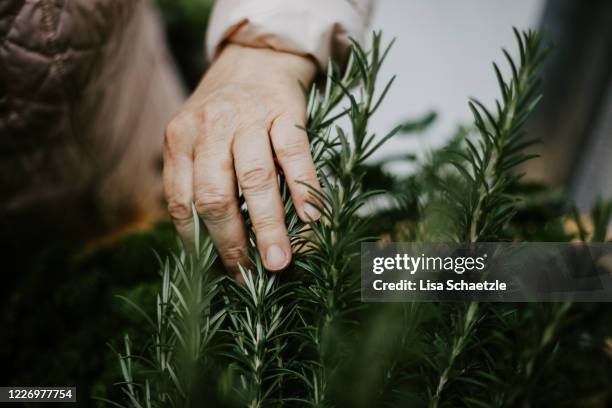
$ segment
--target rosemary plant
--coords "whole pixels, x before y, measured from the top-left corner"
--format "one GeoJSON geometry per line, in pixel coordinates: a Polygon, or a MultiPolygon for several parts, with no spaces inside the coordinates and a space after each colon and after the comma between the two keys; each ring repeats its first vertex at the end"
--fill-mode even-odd
{"type": "MultiPolygon", "coordinates": [[[[222,309],[213,313],[213,300],[218,295],[220,279],[209,272],[216,256],[212,242],[207,238],[201,240],[199,222],[195,222],[195,251],[182,251],[180,256],[173,255],[171,259],[160,260],[162,283],[161,292],[157,295],[156,315],[153,319],[143,309],[126,298],[122,298],[147,321],[153,333],[150,342],[146,344],[144,356],[133,354],[130,338],[125,336],[125,351],[118,355],[123,380],[120,384],[130,407],[147,408],[166,406],[190,406],[202,374],[210,363],[212,339],[224,320],[226,311],[222,309]]],[[[194,221],[198,221],[194,211],[194,221]]]]}
{"type": "Polygon", "coordinates": [[[244,280],[244,284],[227,283],[233,296],[228,296],[229,317],[232,325],[227,329],[232,342],[228,350],[232,380],[231,391],[236,393],[237,398],[233,397],[235,403],[254,408],[264,406],[266,402],[276,397],[284,375],[283,366],[284,351],[290,334],[288,323],[294,315],[291,305],[287,306],[283,303],[290,294],[287,284],[281,285],[277,284],[277,275],[270,275],[264,269],[259,258],[255,253],[255,273],[241,268],[241,274],[244,280]]]}
{"type": "MultiPolygon", "coordinates": [[[[504,50],[511,74],[507,80],[493,64],[502,95],[492,111],[473,98],[469,104],[474,117],[474,128],[462,128],[445,149],[433,152],[419,172],[404,179],[386,175],[381,163],[366,162],[379,147],[397,132],[419,132],[436,118],[431,114],[413,124],[404,124],[379,139],[368,132],[368,122],[384,98],[394,79],[378,89],[378,74],[391,45],[382,48],[381,33],[373,33],[370,52],[353,43],[347,67],[342,74],[330,63],[324,83],[304,91],[307,102],[307,131],[322,190],[312,190],[312,203],[321,213],[320,221],[303,224],[298,218],[282,173],[278,175],[294,257],[291,265],[282,275],[265,272],[251,230],[250,265],[241,265],[242,284],[213,274],[214,248],[196,230],[196,251],[162,261],[162,288],[157,301],[156,318],[150,318],[135,305],[154,333],[142,357],[137,357],[129,337],[125,338],[125,351],[119,354],[125,404],[132,407],[158,407],[225,406],[248,407],[307,406],[312,407],[433,406],[530,406],[536,387],[554,377],[554,350],[566,341],[562,331],[577,308],[569,304],[549,306],[538,305],[432,304],[379,305],[359,303],[359,243],[382,234],[400,240],[475,242],[509,240],[518,234],[510,227],[522,205],[516,188],[521,176],[512,170],[518,164],[533,157],[522,152],[534,142],[525,135],[524,123],[540,99],[538,70],[545,56],[538,33],[515,31],[519,57],[516,61],[504,50]],[[364,205],[383,192],[395,199],[391,209],[371,208],[365,216],[364,205]],[[348,131],[336,125],[341,117],[351,125],[348,131]],[[534,335],[520,335],[527,326],[534,335]],[[384,185],[386,192],[375,187],[384,185]]],[[[594,212],[594,240],[604,240],[612,206],[601,203],[594,212]]],[[[585,240],[588,233],[577,218],[580,236],[585,240]]],[[[244,220],[250,226],[246,204],[242,200],[244,220]]]]}
{"type": "Polygon", "coordinates": [[[353,63],[361,88],[358,96],[353,95],[342,82],[329,78],[324,97],[315,96],[308,113],[309,119],[315,122],[328,103],[334,89],[341,91],[349,100],[350,106],[345,110],[351,125],[350,137],[343,129],[336,127],[334,137],[329,130],[311,132],[312,138],[321,140],[321,145],[338,146],[338,149],[326,149],[322,157],[323,163],[322,192],[312,191],[318,201],[314,204],[322,215],[320,222],[310,224],[309,235],[303,235],[301,240],[306,251],[302,260],[296,263],[306,274],[306,283],[298,290],[299,300],[304,305],[302,317],[306,324],[305,347],[314,349],[315,358],[311,365],[299,374],[309,390],[305,402],[313,406],[329,406],[328,386],[330,375],[347,356],[343,353],[342,339],[335,332],[348,330],[347,323],[351,323],[351,315],[359,306],[358,272],[353,264],[358,255],[359,243],[367,239],[364,232],[369,219],[360,217],[356,214],[369,199],[381,191],[362,192],[361,181],[365,173],[363,164],[382,144],[396,133],[396,128],[376,142],[376,137],[367,130],[368,121],[379,106],[392,83],[393,78],[388,82],[377,99],[375,95],[378,72],[392,44],[381,50],[381,33],[375,33],[372,38],[372,51],[368,54],[355,42],[348,72],[352,72],[353,63]]]}
{"type": "MultiPolygon", "coordinates": [[[[478,136],[476,141],[465,138],[465,147],[449,149],[449,162],[457,171],[458,183],[440,183],[444,208],[451,222],[450,237],[458,242],[498,241],[504,239],[504,230],[516,212],[518,198],[509,193],[509,188],[523,176],[512,171],[517,165],[535,156],[523,153],[524,149],[535,143],[535,139],[528,139],[523,128],[527,119],[541,98],[539,94],[540,79],[538,73],[546,54],[541,45],[541,36],[533,30],[521,33],[514,29],[520,60],[518,65],[507,51],[503,50],[512,73],[510,80],[504,79],[497,64],[493,64],[501,94],[501,100],[497,100],[495,114],[474,98],[469,102],[478,136]]],[[[458,358],[463,351],[472,345],[469,339],[476,339],[474,332],[485,315],[479,303],[471,302],[452,317],[452,335],[448,343],[450,348],[438,368],[439,376],[432,393],[430,406],[437,408],[450,382],[466,375],[467,367],[455,367],[458,358]]]]}

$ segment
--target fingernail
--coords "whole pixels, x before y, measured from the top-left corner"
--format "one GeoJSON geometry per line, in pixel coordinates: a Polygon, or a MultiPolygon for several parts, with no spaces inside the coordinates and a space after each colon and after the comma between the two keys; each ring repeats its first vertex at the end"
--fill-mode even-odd
{"type": "Polygon", "coordinates": [[[307,202],[307,203],[304,204],[303,209],[304,213],[312,220],[314,221],[318,220],[320,216],[320,212],[311,204],[307,202]]]}
{"type": "Polygon", "coordinates": [[[287,257],[285,253],[280,246],[276,245],[271,245],[268,249],[266,255],[266,262],[269,268],[276,270],[282,269],[285,265],[287,261],[287,257]]]}

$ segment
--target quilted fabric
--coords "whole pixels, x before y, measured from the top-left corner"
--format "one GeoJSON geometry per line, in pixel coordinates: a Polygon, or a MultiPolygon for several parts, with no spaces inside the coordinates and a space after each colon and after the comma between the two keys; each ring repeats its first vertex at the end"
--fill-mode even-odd
{"type": "Polygon", "coordinates": [[[159,192],[158,159],[164,124],[180,104],[182,93],[165,52],[164,41],[148,0],[1,0],[0,5],[0,217],[25,208],[41,208],[45,211],[54,207],[87,209],[95,218],[99,214],[110,217],[133,205],[120,197],[131,197],[135,200],[151,199],[153,192],[143,196],[143,190],[159,192]]]}

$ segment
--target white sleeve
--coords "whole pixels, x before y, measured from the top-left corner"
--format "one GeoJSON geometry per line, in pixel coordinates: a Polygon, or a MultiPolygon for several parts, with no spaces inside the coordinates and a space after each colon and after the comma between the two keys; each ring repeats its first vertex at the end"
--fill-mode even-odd
{"type": "Polygon", "coordinates": [[[350,43],[349,37],[361,42],[367,27],[372,10],[372,0],[217,0],[212,11],[207,36],[207,50],[209,59],[212,60],[226,41],[252,47],[263,47],[296,54],[312,56],[323,70],[326,66],[329,57],[341,63],[347,58],[350,43]]]}

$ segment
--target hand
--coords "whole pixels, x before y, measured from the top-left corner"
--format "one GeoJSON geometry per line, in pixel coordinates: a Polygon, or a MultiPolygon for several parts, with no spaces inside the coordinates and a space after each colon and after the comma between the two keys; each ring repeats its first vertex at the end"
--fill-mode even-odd
{"type": "Polygon", "coordinates": [[[244,195],[256,236],[257,246],[267,270],[278,271],[284,269],[291,260],[291,248],[284,220],[284,208],[278,185],[274,154],[284,173],[299,217],[304,221],[319,219],[319,212],[306,201],[313,201],[308,188],[300,182],[319,188],[318,182],[306,133],[296,126],[304,124],[306,106],[298,81],[307,85],[312,82],[316,69],[315,63],[304,57],[266,49],[258,49],[228,44],[214,62],[195,91],[167,127],[164,145],[164,188],[169,212],[179,234],[185,242],[193,242],[192,201],[203,220],[225,266],[236,274],[238,262],[247,266],[247,234],[238,207],[238,186],[244,195]]]}

